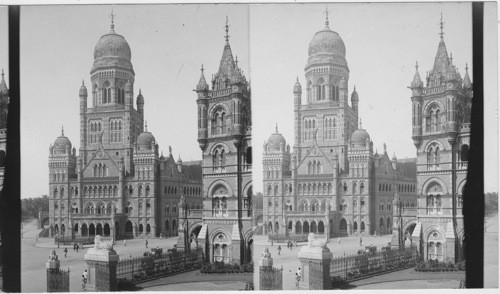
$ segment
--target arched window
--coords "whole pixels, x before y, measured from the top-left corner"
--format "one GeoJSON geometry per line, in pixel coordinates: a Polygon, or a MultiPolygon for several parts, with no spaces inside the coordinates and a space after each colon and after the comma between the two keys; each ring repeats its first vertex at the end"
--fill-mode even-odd
{"type": "Polygon", "coordinates": [[[460,160],[463,162],[467,162],[468,160],[469,146],[466,144],[465,144],[461,146],[460,153],[460,160]]]}

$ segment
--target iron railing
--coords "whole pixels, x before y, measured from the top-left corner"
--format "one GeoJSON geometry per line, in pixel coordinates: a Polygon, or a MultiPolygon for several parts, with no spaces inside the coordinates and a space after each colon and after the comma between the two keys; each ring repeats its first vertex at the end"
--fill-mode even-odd
{"type": "Polygon", "coordinates": [[[283,290],[283,268],[277,269],[279,268],[269,267],[260,267],[260,271],[259,272],[260,276],[259,279],[259,283],[260,285],[259,290],[283,290]]]}
{"type": "Polygon", "coordinates": [[[200,269],[203,261],[203,252],[202,247],[187,251],[176,251],[168,253],[158,254],[148,254],[148,256],[139,256],[122,259],[119,260],[117,264],[116,273],[117,280],[124,279],[131,283],[139,283],[148,280],[164,277],[198,269],[200,269]]]}
{"type": "Polygon", "coordinates": [[[69,279],[70,271],[69,269],[65,270],[61,269],[48,269],[47,272],[47,292],[69,292],[69,279]]]}
{"type": "Polygon", "coordinates": [[[332,259],[330,265],[330,275],[334,282],[347,282],[371,276],[385,272],[411,267],[415,266],[417,259],[417,251],[415,245],[401,250],[385,250],[372,253],[368,252],[364,252],[360,254],[345,255],[332,259]]]}

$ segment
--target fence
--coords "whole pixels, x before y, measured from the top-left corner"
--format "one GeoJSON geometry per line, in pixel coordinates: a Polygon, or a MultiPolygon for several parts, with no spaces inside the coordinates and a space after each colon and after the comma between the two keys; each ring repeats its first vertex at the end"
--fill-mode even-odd
{"type": "Polygon", "coordinates": [[[130,283],[137,283],[152,279],[164,277],[198,269],[200,269],[203,261],[203,252],[201,248],[197,248],[190,251],[182,251],[167,253],[159,255],[154,255],[133,257],[119,260],[117,264],[116,274],[117,280],[125,280],[130,283]]]}
{"type": "Polygon", "coordinates": [[[54,242],[55,244],[59,243],[61,245],[70,245],[76,243],[74,242],[85,244],[93,244],[94,242],[95,236],[85,237],[80,237],[62,236],[56,237],[58,236],[54,237],[54,242]]]}
{"type": "Polygon", "coordinates": [[[283,278],[283,268],[277,269],[279,268],[269,267],[271,268],[265,267],[260,267],[259,276],[260,283],[260,287],[259,290],[283,290],[283,284],[282,286],[283,278]]]}
{"type": "Polygon", "coordinates": [[[47,272],[47,292],[69,292],[69,278],[70,270],[54,269],[48,269],[47,272]]]}
{"type": "Polygon", "coordinates": [[[330,274],[333,284],[337,283],[346,282],[398,269],[402,269],[414,266],[417,260],[417,251],[415,245],[401,250],[390,250],[371,253],[356,254],[345,256],[345,255],[331,260],[330,269],[330,274]]]}

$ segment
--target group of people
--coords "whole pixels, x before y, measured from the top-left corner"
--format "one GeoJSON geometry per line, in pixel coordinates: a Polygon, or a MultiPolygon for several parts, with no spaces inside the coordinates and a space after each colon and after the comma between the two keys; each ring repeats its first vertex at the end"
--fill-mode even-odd
{"type": "Polygon", "coordinates": [[[83,243],[74,242],[73,246],[73,250],[77,252],[78,254],[79,249],[83,249],[84,248],[83,243]]]}

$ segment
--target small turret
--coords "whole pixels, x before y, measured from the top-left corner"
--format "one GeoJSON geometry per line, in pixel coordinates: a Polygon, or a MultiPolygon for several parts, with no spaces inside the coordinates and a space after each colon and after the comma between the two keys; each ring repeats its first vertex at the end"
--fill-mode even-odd
{"type": "Polygon", "coordinates": [[[354,85],[354,89],[351,95],[351,103],[352,107],[355,112],[358,112],[359,96],[356,90],[356,88],[354,85]]]}
{"type": "Polygon", "coordinates": [[[144,97],[142,96],[141,89],[139,89],[139,93],[136,99],[137,106],[137,110],[142,117],[144,116],[144,97]]]}
{"type": "Polygon", "coordinates": [[[301,105],[301,100],[302,88],[300,82],[299,84],[298,76],[297,79],[295,83],[293,88],[294,98],[294,104],[297,105],[301,105]]]}
{"type": "Polygon", "coordinates": [[[177,168],[180,174],[181,172],[182,174],[182,160],[180,156],[180,154],[177,161],[177,168]]]}
{"type": "Polygon", "coordinates": [[[423,82],[421,80],[418,69],[418,62],[416,62],[415,69],[415,74],[412,82],[411,83],[411,88],[419,88],[423,87],[423,82]]]}
{"type": "Polygon", "coordinates": [[[391,158],[391,163],[393,170],[396,170],[397,168],[397,159],[394,152],[392,159],[391,158]]]}
{"type": "Polygon", "coordinates": [[[199,92],[205,92],[209,90],[209,87],[204,76],[204,69],[202,64],[201,69],[201,75],[197,86],[196,87],[196,91],[199,92]]]}
{"type": "Polygon", "coordinates": [[[6,84],[4,77],[5,74],[3,69],[2,69],[0,85],[0,95],[5,95],[5,96],[9,95],[9,91],[6,84]]]}

